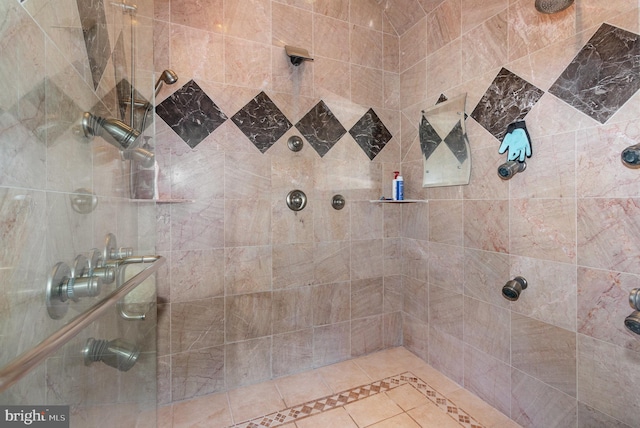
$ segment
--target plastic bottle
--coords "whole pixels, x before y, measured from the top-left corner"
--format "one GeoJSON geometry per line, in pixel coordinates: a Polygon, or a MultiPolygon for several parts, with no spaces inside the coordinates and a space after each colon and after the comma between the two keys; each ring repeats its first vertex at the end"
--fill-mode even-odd
{"type": "Polygon", "coordinates": [[[404,200],[404,181],[402,176],[398,175],[394,181],[395,181],[396,191],[397,200],[404,200]]]}
{"type": "Polygon", "coordinates": [[[394,178],[392,182],[392,200],[398,200],[398,195],[397,193],[398,187],[397,183],[400,172],[398,171],[394,171],[394,178]]]}

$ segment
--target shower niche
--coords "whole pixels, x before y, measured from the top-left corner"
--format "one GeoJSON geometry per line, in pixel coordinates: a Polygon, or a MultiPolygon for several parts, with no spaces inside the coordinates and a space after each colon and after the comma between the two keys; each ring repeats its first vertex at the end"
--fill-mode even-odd
{"type": "Polygon", "coordinates": [[[419,128],[419,136],[423,159],[423,187],[433,187],[463,185],[469,184],[471,169],[471,160],[469,143],[465,126],[466,112],[465,114],[466,92],[452,99],[440,101],[434,106],[423,111],[419,128]]]}

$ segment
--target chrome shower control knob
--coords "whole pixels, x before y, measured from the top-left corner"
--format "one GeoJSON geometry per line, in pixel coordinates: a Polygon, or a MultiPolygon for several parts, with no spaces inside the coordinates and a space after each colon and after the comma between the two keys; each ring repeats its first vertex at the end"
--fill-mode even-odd
{"type": "Polygon", "coordinates": [[[99,295],[102,282],[100,278],[94,277],[83,277],[79,278],[76,278],[68,283],[66,289],[66,293],[67,297],[77,303],[80,297],[94,297],[99,295]]]}
{"type": "Polygon", "coordinates": [[[307,200],[306,194],[300,190],[292,190],[287,196],[286,201],[287,205],[291,210],[296,211],[300,211],[306,206],[307,200]]]}

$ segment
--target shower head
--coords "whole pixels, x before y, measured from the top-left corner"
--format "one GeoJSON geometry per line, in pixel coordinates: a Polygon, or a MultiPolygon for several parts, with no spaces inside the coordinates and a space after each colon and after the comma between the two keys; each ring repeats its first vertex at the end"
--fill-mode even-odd
{"type": "Polygon", "coordinates": [[[625,148],[621,154],[622,163],[626,166],[630,168],[640,168],[640,144],[636,144],[625,148]]]}
{"type": "Polygon", "coordinates": [[[120,150],[125,150],[134,147],[137,140],[141,133],[120,120],[112,118],[104,118],[85,112],[82,119],[82,127],[85,137],[102,136],[108,142],[116,147],[120,150]]]}
{"type": "Polygon", "coordinates": [[[136,148],[133,149],[122,151],[122,155],[123,159],[133,161],[139,163],[142,167],[147,168],[153,167],[155,163],[155,157],[154,153],[144,148],[136,148]]]}
{"type": "Polygon", "coordinates": [[[498,167],[498,174],[500,178],[504,180],[508,180],[518,173],[524,171],[526,168],[526,162],[520,162],[515,160],[513,161],[509,161],[503,164],[498,167]]]}
{"type": "Polygon", "coordinates": [[[84,361],[87,366],[94,362],[101,361],[106,364],[121,371],[126,372],[134,366],[140,354],[140,349],[135,345],[118,338],[110,341],[106,340],[101,340],[90,338],[87,341],[83,350],[84,361]]]}
{"type": "Polygon", "coordinates": [[[160,75],[155,85],[155,95],[157,96],[163,85],[163,84],[172,85],[178,81],[178,77],[176,73],[172,70],[166,68],[160,75]]]}
{"type": "Polygon", "coordinates": [[[624,322],[626,328],[632,332],[636,334],[640,335],[640,288],[636,288],[631,290],[629,297],[629,305],[635,310],[628,316],[627,316],[624,322]]]}
{"type": "Polygon", "coordinates": [[[574,2],[574,0],[535,0],[535,6],[536,10],[542,13],[549,14],[553,14],[564,10],[571,6],[574,2]]]}

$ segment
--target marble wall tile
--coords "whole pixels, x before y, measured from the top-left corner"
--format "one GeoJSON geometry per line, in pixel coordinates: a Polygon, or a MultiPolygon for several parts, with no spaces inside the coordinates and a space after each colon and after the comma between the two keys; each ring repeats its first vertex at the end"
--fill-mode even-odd
{"type": "Polygon", "coordinates": [[[270,355],[271,355],[272,340],[271,336],[237,343],[229,344],[224,347],[224,356],[225,360],[224,373],[224,377],[227,388],[232,389],[241,386],[254,384],[269,379],[271,375],[270,355]]]}
{"type": "Polygon", "coordinates": [[[224,54],[225,72],[224,79],[225,83],[233,85],[254,87],[255,88],[263,88],[271,82],[271,50],[270,45],[247,40],[225,37],[224,42],[224,54]]]}
{"type": "MultiPolygon", "coordinates": [[[[471,30],[462,36],[461,41],[463,45],[473,44],[474,49],[463,49],[462,54],[462,70],[463,82],[471,79],[480,73],[488,72],[506,63],[508,58],[508,46],[503,42],[508,36],[508,14],[505,9],[502,13],[497,14],[471,30]]],[[[482,8],[472,8],[474,9],[485,10],[484,4],[482,8]]],[[[497,7],[504,6],[504,1],[501,0],[502,5],[497,7]]]]}
{"type": "Polygon", "coordinates": [[[200,80],[220,82],[224,82],[225,78],[224,72],[224,68],[219,65],[224,63],[224,40],[222,35],[189,27],[178,25],[171,25],[171,37],[170,41],[171,61],[171,68],[180,76],[188,76],[193,79],[200,80]]]}
{"type": "Polygon", "coordinates": [[[351,63],[367,67],[375,68],[379,68],[382,61],[382,33],[374,30],[367,27],[351,26],[350,33],[350,41],[351,63]]]}
{"type": "Polygon", "coordinates": [[[509,302],[503,298],[499,290],[510,278],[509,274],[510,260],[507,254],[491,252],[467,248],[465,249],[464,270],[464,295],[501,307],[506,308],[509,302]]]}
{"type": "Polygon", "coordinates": [[[312,50],[313,30],[312,20],[313,21],[312,13],[297,7],[288,6],[273,1],[271,5],[272,44],[278,46],[291,45],[307,49],[311,52],[316,53],[312,50]]]}
{"type": "Polygon", "coordinates": [[[197,301],[171,304],[171,350],[172,354],[181,352],[213,347],[224,343],[224,303],[222,298],[214,298],[212,299],[201,299],[197,301]]]}
{"type": "Polygon", "coordinates": [[[223,153],[197,149],[190,151],[185,151],[181,148],[173,148],[171,154],[170,177],[171,187],[170,191],[173,198],[180,199],[222,199],[224,195],[224,188],[225,178],[223,174],[213,175],[210,171],[224,171],[225,157],[223,153]]]}
{"type": "Polygon", "coordinates": [[[510,403],[511,395],[511,367],[506,363],[496,359],[472,347],[464,345],[464,384],[465,388],[477,395],[485,401],[506,415],[510,414],[511,407],[510,403]]]}
{"type": "Polygon", "coordinates": [[[403,272],[402,247],[402,240],[399,238],[387,239],[389,238],[383,240],[384,252],[383,268],[385,277],[392,275],[401,275],[403,272]]]}
{"type": "Polygon", "coordinates": [[[272,330],[271,314],[272,302],[272,294],[269,292],[256,293],[230,296],[225,297],[225,314],[228,314],[225,319],[225,340],[227,343],[262,337],[270,335],[272,330]]]}
{"type": "Polygon", "coordinates": [[[351,356],[353,357],[368,354],[384,349],[383,315],[370,316],[370,317],[351,320],[351,356]]]}
{"type": "Polygon", "coordinates": [[[433,200],[429,202],[429,239],[434,242],[445,244],[462,246],[463,241],[463,231],[462,227],[463,221],[462,208],[462,201],[448,200],[433,200]]]}
{"type": "Polygon", "coordinates": [[[313,367],[320,367],[344,360],[350,357],[350,322],[343,322],[341,323],[321,326],[313,328],[313,367]]]}
{"type": "MultiPolygon", "coordinates": [[[[271,200],[272,207],[271,242],[275,245],[279,244],[296,243],[313,242],[314,238],[315,226],[314,221],[315,213],[319,208],[312,205],[308,205],[301,211],[296,212],[291,210],[286,204],[286,197],[288,191],[271,200]]],[[[344,226],[348,228],[348,224],[344,226]]],[[[290,189],[293,190],[293,185],[290,189]]]]}
{"type": "Polygon", "coordinates": [[[351,65],[351,75],[358,77],[351,82],[351,102],[365,106],[370,106],[380,108],[383,106],[383,96],[384,92],[383,79],[383,70],[355,65],[351,65]]]}
{"type": "Polygon", "coordinates": [[[535,379],[516,369],[512,369],[511,378],[511,418],[524,427],[561,427],[576,426],[577,420],[577,404],[575,399],[535,379]]]}
{"type": "Polygon", "coordinates": [[[402,223],[401,236],[414,239],[426,241],[430,239],[429,234],[431,230],[431,204],[427,203],[417,203],[413,204],[402,205],[402,223]]]}
{"type": "Polygon", "coordinates": [[[399,38],[400,67],[399,71],[402,72],[406,70],[420,61],[426,59],[427,51],[427,21],[426,17],[419,21],[407,31],[399,38]]]}
{"type": "MultiPolygon", "coordinates": [[[[576,331],[576,318],[578,311],[576,305],[577,289],[580,282],[577,278],[575,265],[530,258],[511,256],[510,261],[511,265],[509,279],[519,276],[525,277],[531,287],[526,289],[526,299],[524,293],[518,301],[508,303],[511,310],[518,313],[552,324],[570,331],[576,331]]],[[[497,283],[496,292],[502,285],[497,283]]]]}
{"type": "Polygon", "coordinates": [[[402,277],[399,275],[393,275],[383,277],[384,284],[383,299],[383,313],[389,313],[397,312],[403,310],[404,294],[404,287],[402,281],[402,277]]]}
{"type": "Polygon", "coordinates": [[[399,65],[400,55],[399,39],[397,36],[384,33],[383,38],[383,62],[382,66],[384,70],[390,72],[399,73],[400,69],[399,65]]]}
{"type": "MultiPolygon", "coordinates": [[[[264,199],[268,196],[271,189],[271,174],[272,170],[271,159],[260,154],[232,153],[228,153],[224,155],[224,177],[218,176],[214,178],[219,182],[224,182],[224,197],[227,199],[264,199]]],[[[208,171],[211,176],[210,171],[220,171],[219,167],[208,171]]]]}
{"type": "Polygon", "coordinates": [[[223,346],[217,346],[193,351],[189,351],[177,354],[171,356],[171,396],[172,400],[177,401],[197,396],[204,395],[223,390],[225,386],[224,359],[225,359],[223,346]]]}
{"type": "Polygon", "coordinates": [[[350,316],[352,320],[359,318],[369,317],[383,313],[383,300],[384,290],[383,277],[352,281],[351,288],[351,312],[350,316]]]}
{"type": "Polygon", "coordinates": [[[577,332],[593,338],[635,351],[640,353],[640,343],[635,336],[625,328],[623,320],[632,312],[629,303],[629,294],[632,289],[640,287],[640,279],[635,275],[578,267],[578,296],[577,332]]]}
{"type": "Polygon", "coordinates": [[[384,256],[382,239],[371,239],[369,240],[364,240],[352,241],[351,246],[351,280],[378,277],[383,275],[383,262],[384,256]]]}
{"type": "Polygon", "coordinates": [[[436,328],[430,325],[429,334],[428,363],[440,372],[457,383],[462,384],[464,380],[464,345],[463,341],[436,328]]]}
{"type": "Polygon", "coordinates": [[[577,204],[578,226],[578,254],[577,261],[579,265],[631,273],[640,273],[636,261],[640,253],[640,248],[637,243],[639,232],[635,226],[640,210],[639,201],[635,199],[612,199],[596,198],[594,199],[579,199],[577,204]]]}
{"type": "Polygon", "coordinates": [[[438,286],[461,294],[463,290],[464,266],[464,249],[461,247],[430,242],[429,247],[429,257],[428,261],[429,267],[429,282],[430,286],[438,286]]]}
{"type": "Polygon", "coordinates": [[[308,370],[313,367],[313,330],[311,329],[297,331],[273,336],[273,344],[271,368],[274,377],[286,376],[308,370]]]}
{"type": "Polygon", "coordinates": [[[224,283],[225,295],[260,292],[261,291],[270,291],[272,288],[272,250],[270,246],[258,246],[254,247],[234,247],[225,249],[224,262],[224,283]]]}
{"type": "Polygon", "coordinates": [[[383,314],[383,348],[394,347],[398,347],[403,345],[403,330],[402,313],[399,311],[396,312],[383,314]]]}
{"type": "Polygon", "coordinates": [[[400,102],[400,78],[399,74],[391,72],[384,72],[383,77],[383,107],[388,109],[395,110],[399,110],[400,102]]]}
{"type": "Polygon", "coordinates": [[[525,256],[569,263],[576,261],[576,221],[575,202],[571,199],[525,199],[512,201],[510,205],[510,247],[511,253],[525,256]]]}
{"type": "Polygon", "coordinates": [[[429,299],[429,288],[427,283],[419,280],[405,277],[403,277],[402,284],[404,295],[403,312],[412,317],[425,323],[425,325],[428,321],[429,299]]]}
{"type": "Polygon", "coordinates": [[[349,1],[345,0],[319,0],[313,3],[313,9],[315,13],[331,17],[345,21],[349,20],[349,1]]]}
{"type": "Polygon", "coordinates": [[[509,210],[508,201],[494,200],[464,200],[464,243],[465,247],[497,252],[509,252],[509,217],[507,214],[509,210]],[[492,219],[489,224],[484,222],[485,219],[492,219]]]}
{"type": "Polygon", "coordinates": [[[463,338],[463,319],[456,310],[461,307],[464,303],[462,294],[430,284],[429,289],[429,323],[431,330],[436,330],[442,334],[448,335],[460,340],[463,338]]]}
{"type": "Polygon", "coordinates": [[[622,152],[627,146],[635,145],[640,137],[635,121],[618,123],[597,127],[589,128],[578,131],[576,136],[577,146],[576,192],[579,197],[635,197],[639,196],[638,176],[633,169],[622,166],[620,158],[622,152]]]}
{"type": "Polygon", "coordinates": [[[314,244],[303,243],[299,244],[274,245],[272,248],[272,281],[274,290],[299,287],[301,286],[310,285],[314,282],[314,244]]]}
{"type": "Polygon", "coordinates": [[[481,8],[474,7],[475,5],[472,0],[462,0],[462,17],[461,32],[464,34],[484,23],[508,8],[509,4],[508,0],[492,0],[485,2],[481,8]]]}
{"type": "Polygon", "coordinates": [[[429,330],[428,323],[405,314],[403,314],[403,346],[424,360],[428,362],[428,350],[429,346],[428,335],[429,330]]]}
{"type": "Polygon", "coordinates": [[[212,201],[200,201],[187,204],[173,204],[170,209],[170,224],[171,244],[173,249],[180,250],[193,250],[219,248],[224,246],[224,200],[214,200],[212,201]]]}
{"type": "Polygon", "coordinates": [[[396,33],[400,36],[402,35],[425,16],[425,12],[421,6],[419,1],[415,0],[398,0],[400,1],[390,2],[384,13],[388,18],[396,33]]]}
{"type": "Polygon", "coordinates": [[[617,419],[631,426],[637,423],[636,416],[633,411],[636,402],[635,385],[637,385],[639,376],[637,367],[640,362],[640,354],[584,335],[578,335],[578,392],[581,402],[617,419]]]}
{"type": "Polygon", "coordinates": [[[331,324],[335,324],[349,320],[351,312],[351,305],[350,300],[351,296],[350,285],[348,282],[318,285],[312,287],[311,301],[313,317],[313,325],[318,326],[331,324]]]}
{"type": "Polygon", "coordinates": [[[350,66],[347,62],[338,61],[320,57],[314,60],[314,87],[317,95],[323,99],[328,100],[342,100],[345,94],[350,94],[351,89],[351,77],[350,66]]]}
{"type": "Polygon", "coordinates": [[[429,76],[426,95],[430,98],[439,97],[443,92],[447,92],[451,88],[460,85],[463,79],[462,68],[462,57],[463,47],[462,40],[458,38],[445,46],[430,54],[427,59],[427,75],[429,76]]]}
{"type": "Polygon", "coordinates": [[[426,282],[428,281],[429,267],[428,261],[430,248],[428,241],[415,240],[411,239],[403,239],[403,265],[404,269],[403,274],[411,278],[414,278],[426,282]]]}
{"type": "Polygon", "coordinates": [[[274,335],[284,333],[300,330],[311,327],[313,322],[312,287],[299,287],[299,288],[274,291],[272,302],[272,313],[273,331],[274,335]]]}
{"type": "Polygon", "coordinates": [[[425,76],[426,74],[426,60],[419,62],[400,74],[400,83],[401,109],[404,109],[424,100],[424,94],[426,94],[427,84],[425,76]]]}
{"type": "Polygon", "coordinates": [[[459,37],[461,33],[461,3],[457,0],[445,0],[432,11],[427,17],[427,42],[428,54],[432,53],[459,37]]]}
{"type": "Polygon", "coordinates": [[[381,32],[382,29],[382,23],[383,9],[377,6],[375,0],[353,0],[349,2],[350,12],[350,23],[357,25],[371,28],[381,32]]]}
{"type": "Polygon", "coordinates": [[[351,268],[351,256],[350,258],[351,244],[347,241],[338,241],[334,242],[322,242],[315,245],[314,250],[314,284],[322,284],[341,281],[346,281],[350,280],[351,268]]]}
{"type": "Polygon", "coordinates": [[[171,1],[169,10],[171,23],[191,27],[210,32],[222,32],[223,18],[223,0],[217,0],[205,3],[193,0],[171,1]]]}
{"type": "Polygon", "coordinates": [[[464,303],[464,342],[504,362],[510,362],[510,325],[511,323],[509,311],[465,296],[464,303]]]}
{"type": "Polygon", "coordinates": [[[332,18],[318,14],[313,15],[313,38],[314,42],[313,49],[313,54],[319,56],[341,61],[346,62],[350,61],[350,50],[342,49],[349,41],[350,32],[348,23],[342,20],[332,18]]]}
{"type": "Polygon", "coordinates": [[[510,182],[500,179],[497,172],[500,165],[506,161],[506,156],[502,156],[498,154],[498,150],[499,144],[496,143],[495,147],[479,149],[472,149],[471,154],[472,164],[470,181],[468,186],[464,186],[463,193],[465,199],[507,199],[509,195],[510,182]]]}
{"type": "Polygon", "coordinates": [[[250,246],[269,245],[271,242],[270,236],[271,216],[271,206],[270,201],[259,199],[257,200],[227,200],[225,204],[224,237],[225,246],[250,246]]]}
{"type": "Polygon", "coordinates": [[[227,35],[261,43],[271,43],[271,33],[270,35],[272,6],[270,0],[241,0],[233,2],[224,2],[223,14],[224,18],[224,26],[227,35]]]}
{"type": "Polygon", "coordinates": [[[575,397],[577,392],[576,377],[576,332],[571,332],[531,318],[512,313],[511,318],[511,362],[512,366],[571,396],[575,397]]]}
{"type": "Polygon", "coordinates": [[[180,302],[197,300],[206,298],[217,297],[224,295],[224,286],[225,282],[224,269],[225,261],[223,249],[178,251],[172,252],[169,262],[171,279],[170,288],[171,302],[180,302]]]}
{"type": "Polygon", "coordinates": [[[578,426],[588,428],[604,427],[603,426],[614,428],[630,428],[630,426],[611,417],[595,409],[580,402],[578,402],[578,426]]]}

